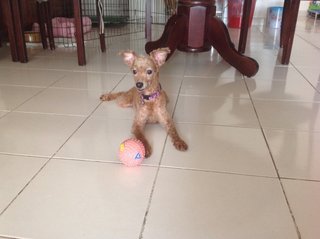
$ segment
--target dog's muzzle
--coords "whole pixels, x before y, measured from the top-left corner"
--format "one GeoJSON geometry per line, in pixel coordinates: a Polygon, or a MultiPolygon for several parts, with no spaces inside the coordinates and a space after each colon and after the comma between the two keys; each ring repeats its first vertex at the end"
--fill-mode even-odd
{"type": "Polygon", "coordinates": [[[144,89],[144,83],[142,82],[137,82],[136,84],[136,88],[138,88],[140,90],[144,89]]]}

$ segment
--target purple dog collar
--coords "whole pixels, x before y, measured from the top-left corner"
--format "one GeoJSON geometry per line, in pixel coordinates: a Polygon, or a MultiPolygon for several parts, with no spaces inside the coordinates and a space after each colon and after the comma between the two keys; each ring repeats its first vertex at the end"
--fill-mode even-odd
{"type": "Polygon", "coordinates": [[[143,105],[145,101],[148,101],[157,99],[159,97],[161,89],[162,89],[160,83],[158,89],[158,90],[149,95],[141,94],[140,94],[142,103],[143,105]]]}

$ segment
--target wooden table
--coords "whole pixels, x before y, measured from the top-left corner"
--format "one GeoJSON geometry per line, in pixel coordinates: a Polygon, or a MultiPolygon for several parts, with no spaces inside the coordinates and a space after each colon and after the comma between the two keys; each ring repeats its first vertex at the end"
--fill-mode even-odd
{"type": "Polygon", "coordinates": [[[258,63],[253,59],[242,54],[238,51],[236,49],[230,38],[229,33],[225,25],[215,14],[216,9],[213,0],[204,0],[200,1],[196,0],[178,0],[178,6],[177,13],[168,20],[163,33],[159,40],[146,43],[145,48],[146,52],[149,53],[153,50],[162,47],[169,47],[171,51],[169,58],[176,49],[186,52],[200,52],[209,51],[213,47],[218,51],[222,58],[244,75],[250,77],[256,74],[259,68],[258,63]]]}
{"type": "MultiPolygon", "coordinates": [[[[244,56],[246,45],[250,19],[250,14],[253,4],[253,0],[244,0],[243,10],[238,50],[235,49],[233,44],[230,39],[228,31],[224,24],[215,17],[215,10],[212,6],[214,2],[209,0],[196,1],[188,0],[179,0],[177,13],[168,20],[162,35],[157,41],[149,41],[145,47],[147,54],[157,47],[169,47],[173,53],[176,49],[187,52],[195,52],[208,51],[212,45],[228,63],[233,66],[243,74],[250,77],[254,75],[258,70],[258,63],[252,58],[244,56]]],[[[281,29],[280,46],[281,59],[280,60],[282,64],[288,64],[290,59],[298,13],[299,12],[300,0],[284,0],[284,5],[281,29]]]]}

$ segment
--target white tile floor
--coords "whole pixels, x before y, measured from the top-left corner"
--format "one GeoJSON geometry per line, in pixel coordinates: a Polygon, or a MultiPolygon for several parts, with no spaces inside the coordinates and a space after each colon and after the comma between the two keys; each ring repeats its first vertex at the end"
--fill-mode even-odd
{"type": "MultiPolygon", "coordinates": [[[[318,239],[320,234],[320,63],[320,21],[314,29],[313,20],[301,17],[298,22],[291,61],[288,66],[280,65],[277,59],[277,31],[253,27],[247,53],[259,62],[260,70],[256,76],[250,79],[243,77],[219,57],[215,51],[197,54],[176,52],[162,69],[161,74],[164,89],[168,91],[171,101],[169,106],[178,129],[189,145],[189,151],[181,153],[175,150],[163,129],[157,125],[147,126],[146,134],[153,148],[153,155],[139,167],[128,168],[119,163],[116,155],[120,142],[131,136],[132,110],[119,108],[113,103],[101,103],[98,98],[102,92],[130,88],[132,84],[129,71],[117,54],[118,50],[131,49],[143,54],[145,41],[140,33],[109,41],[107,53],[102,55],[97,48],[87,46],[87,65],[83,67],[77,65],[75,49],[58,49],[53,52],[40,49],[29,49],[30,62],[26,64],[12,63],[7,47],[0,48],[0,238],[45,239],[49,238],[172,239],[218,238],[227,239],[253,238],[258,239],[318,239]]],[[[238,30],[230,30],[236,43],[238,35],[238,30]]]]}

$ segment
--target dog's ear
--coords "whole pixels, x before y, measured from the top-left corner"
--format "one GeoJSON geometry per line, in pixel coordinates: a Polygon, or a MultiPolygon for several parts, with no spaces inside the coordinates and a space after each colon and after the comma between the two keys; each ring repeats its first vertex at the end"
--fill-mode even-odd
{"type": "Polygon", "coordinates": [[[135,60],[137,56],[135,52],[130,50],[126,50],[128,51],[123,51],[118,54],[123,57],[124,62],[131,68],[133,66],[134,60],[135,60]]]}
{"type": "Polygon", "coordinates": [[[149,54],[153,59],[159,67],[165,63],[167,57],[170,52],[170,50],[167,46],[167,48],[161,48],[154,50],[149,54]]]}

